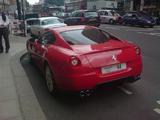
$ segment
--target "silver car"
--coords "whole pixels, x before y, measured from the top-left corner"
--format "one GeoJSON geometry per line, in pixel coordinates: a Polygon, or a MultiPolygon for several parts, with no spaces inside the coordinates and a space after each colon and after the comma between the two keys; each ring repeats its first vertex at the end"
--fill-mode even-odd
{"type": "Polygon", "coordinates": [[[36,18],[33,20],[37,22],[33,24],[35,25],[31,25],[30,28],[30,34],[33,36],[39,36],[45,32],[46,31],[50,29],[51,28],[57,27],[61,27],[66,26],[65,22],[64,24],[62,20],[57,17],[43,17],[39,18],[36,18]]]}

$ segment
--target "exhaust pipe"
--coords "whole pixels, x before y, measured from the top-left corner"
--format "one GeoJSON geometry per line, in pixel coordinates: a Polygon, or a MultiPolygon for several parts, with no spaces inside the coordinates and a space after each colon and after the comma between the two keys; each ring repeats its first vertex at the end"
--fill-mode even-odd
{"type": "Polygon", "coordinates": [[[85,97],[89,97],[91,94],[91,90],[82,90],[84,91],[80,91],[80,96],[81,98],[85,97]]]}

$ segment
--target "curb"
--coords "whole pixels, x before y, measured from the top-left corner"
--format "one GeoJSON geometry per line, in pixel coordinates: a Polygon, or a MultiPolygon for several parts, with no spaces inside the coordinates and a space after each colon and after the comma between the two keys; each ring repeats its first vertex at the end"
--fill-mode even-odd
{"type": "Polygon", "coordinates": [[[26,50],[24,50],[14,55],[16,56],[11,57],[10,63],[12,72],[13,73],[14,81],[16,89],[18,99],[20,108],[19,107],[21,114],[23,120],[47,120],[45,115],[44,114],[42,109],[37,99],[33,89],[25,72],[20,62],[21,58],[23,57],[26,52],[26,50]]]}

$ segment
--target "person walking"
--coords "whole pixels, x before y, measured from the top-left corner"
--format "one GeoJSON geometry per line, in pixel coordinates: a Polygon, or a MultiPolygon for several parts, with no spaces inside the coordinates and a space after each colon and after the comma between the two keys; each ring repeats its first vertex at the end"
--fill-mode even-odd
{"type": "Polygon", "coordinates": [[[6,51],[4,52],[8,53],[9,51],[10,46],[9,39],[9,20],[7,16],[3,11],[0,16],[0,53],[3,53],[4,47],[3,49],[2,36],[4,38],[5,44],[5,49],[6,51]]]}

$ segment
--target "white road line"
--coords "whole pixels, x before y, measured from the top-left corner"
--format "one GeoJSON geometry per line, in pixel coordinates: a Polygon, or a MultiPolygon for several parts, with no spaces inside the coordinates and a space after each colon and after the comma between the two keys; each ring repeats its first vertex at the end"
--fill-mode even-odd
{"type": "Polygon", "coordinates": [[[141,32],[144,32],[147,31],[145,32],[150,31],[154,31],[154,29],[126,29],[126,31],[128,31],[139,32],[143,31],[141,32]]]}
{"type": "Polygon", "coordinates": [[[122,86],[118,86],[119,89],[123,92],[128,95],[132,95],[134,93],[130,91],[122,86]]]}
{"type": "Polygon", "coordinates": [[[143,32],[139,32],[137,33],[143,34],[155,36],[160,36],[160,33],[149,33],[143,32]]]}
{"type": "Polygon", "coordinates": [[[157,104],[160,104],[160,100],[159,100],[155,102],[159,103],[157,104]]]}
{"type": "Polygon", "coordinates": [[[154,108],[156,109],[152,109],[157,113],[160,114],[160,109],[158,108],[154,108]]]}

